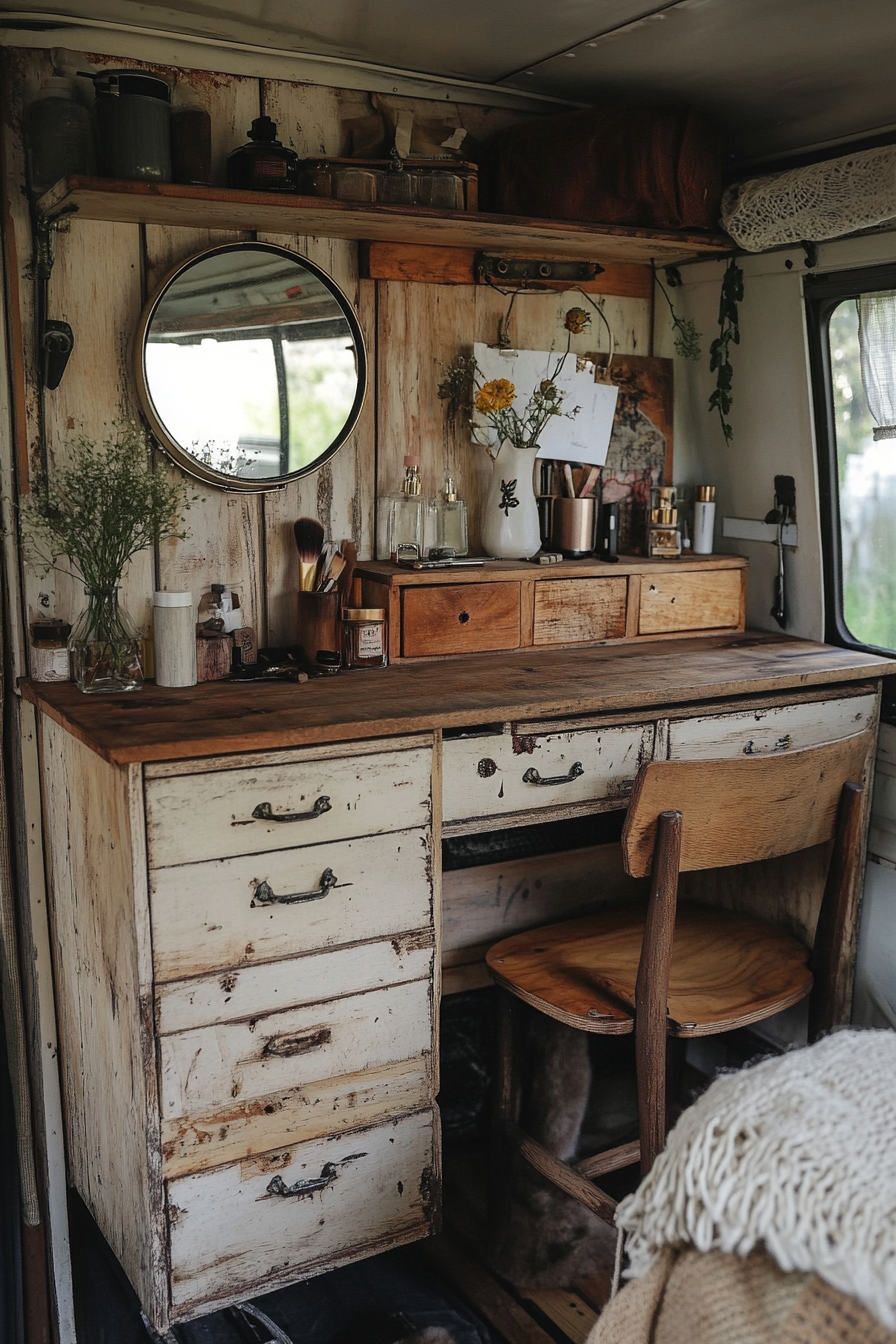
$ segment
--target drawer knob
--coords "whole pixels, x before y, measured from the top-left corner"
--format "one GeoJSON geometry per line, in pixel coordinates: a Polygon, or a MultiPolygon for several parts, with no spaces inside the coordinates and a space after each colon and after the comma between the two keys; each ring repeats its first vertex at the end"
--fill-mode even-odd
{"type": "Polygon", "coordinates": [[[275,903],[286,904],[300,903],[319,900],[327,896],[330,890],[337,885],[338,879],[329,866],[321,875],[319,888],[309,892],[279,895],[275,893],[267,881],[259,882],[256,886],[250,907],[275,903]]]}
{"type": "Polygon", "coordinates": [[[253,810],[252,815],[253,819],[287,823],[307,820],[316,818],[331,810],[330,796],[322,795],[317,798],[310,811],[302,813],[287,813],[275,814],[269,802],[260,803],[253,810]]]}
{"type": "Polygon", "coordinates": [[[533,767],[528,768],[522,777],[522,782],[542,786],[555,786],[569,782],[585,774],[581,762],[574,762],[566,775],[545,778],[541,777],[538,771],[533,767]]]}
{"type": "Polygon", "coordinates": [[[339,1177],[336,1166],[331,1162],[326,1162],[322,1168],[320,1176],[301,1180],[288,1187],[279,1174],[274,1176],[266,1188],[268,1194],[274,1196],[303,1198],[311,1195],[326,1188],[339,1177]]]}

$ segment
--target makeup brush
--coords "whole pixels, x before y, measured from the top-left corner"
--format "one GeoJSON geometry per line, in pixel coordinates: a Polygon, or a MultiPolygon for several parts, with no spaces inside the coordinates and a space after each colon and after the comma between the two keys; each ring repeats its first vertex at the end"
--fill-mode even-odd
{"type": "Polygon", "coordinates": [[[316,579],[318,562],[324,542],[324,528],[317,519],[301,518],[294,523],[294,531],[299,563],[299,587],[301,591],[313,591],[316,579]]]}
{"type": "Polygon", "coordinates": [[[340,549],[344,562],[344,567],[339,579],[340,605],[349,607],[352,603],[353,576],[357,557],[357,550],[352,540],[345,540],[340,543],[340,549]]]}

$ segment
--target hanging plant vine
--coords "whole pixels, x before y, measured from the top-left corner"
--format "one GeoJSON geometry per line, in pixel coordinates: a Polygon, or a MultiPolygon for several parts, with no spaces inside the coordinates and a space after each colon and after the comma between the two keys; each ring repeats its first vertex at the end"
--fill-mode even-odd
{"type": "MultiPolygon", "coordinates": [[[[677,314],[669,294],[659,277],[659,273],[654,266],[654,280],[669,307],[674,335],[674,349],[680,357],[691,360],[698,360],[701,354],[701,335],[692,318],[683,318],[677,314]]],[[[666,281],[670,288],[680,288],[683,282],[678,267],[668,266],[664,268],[666,281]]]]}
{"type": "Polygon", "coordinates": [[[726,442],[730,443],[733,437],[733,430],[727,418],[733,402],[733,370],[730,360],[730,345],[740,343],[738,304],[743,300],[743,272],[733,256],[729,261],[722,279],[719,310],[719,335],[710,345],[710,372],[716,372],[716,386],[709,398],[709,411],[718,410],[722,431],[726,442]]]}

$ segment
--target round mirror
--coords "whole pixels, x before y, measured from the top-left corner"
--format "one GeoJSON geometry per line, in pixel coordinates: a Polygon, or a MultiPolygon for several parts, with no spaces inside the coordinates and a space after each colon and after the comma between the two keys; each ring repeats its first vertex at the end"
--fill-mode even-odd
{"type": "Polygon", "coordinates": [[[275,245],[248,242],[219,246],[189,259],[169,275],[142,315],[137,344],[137,381],[141,404],[156,438],[182,468],[203,480],[231,489],[264,491],[277,488],[320,467],[342,444],[358,420],[366,388],[366,359],[361,331],[351,304],[333,281],[309,260],[275,245]]]}

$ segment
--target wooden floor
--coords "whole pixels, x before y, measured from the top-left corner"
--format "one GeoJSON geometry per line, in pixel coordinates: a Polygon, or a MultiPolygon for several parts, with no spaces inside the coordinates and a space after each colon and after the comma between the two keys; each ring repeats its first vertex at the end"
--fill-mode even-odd
{"type": "Polygon", "coordinates": [[[485,1200],[486,1174],[484,1154],[468,1148],[444,1154],[444,1229],[441,1235],[425,1243],[426,1255],[496,1333],[509,1344],[583,1344],[610,1294],[611,1274],[603,1271],[575,1282],[572,1288],[519,1289],[489,1270],[485,1250],[485,1200]]]}

